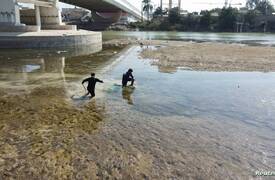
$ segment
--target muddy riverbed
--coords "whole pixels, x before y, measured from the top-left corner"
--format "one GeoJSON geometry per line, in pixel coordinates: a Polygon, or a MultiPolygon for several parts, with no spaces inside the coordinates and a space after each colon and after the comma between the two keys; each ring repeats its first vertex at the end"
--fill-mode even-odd
{"type": "Polygon", "coordinates": [[[142,54],[143,58],[153,59],[152,64],[158,66],[163,69],[175,69],[180,67],[182,68],[199,71],[248,71],[263,71],[261,72],[275,71],[275,47],[269,46],[253,46],[250,44],[240,44],[209,42],[199,42],[201,43],[193,42],[175,41],[153,40],[145,40],[123,39],[118,40],[111,40],[104,42],[104,46],[109,47],[120,47],[131,44],[144,46],[142,54]],[[148,48],[148,46],[161,46],[161,48],[148,48]]]}
{"type": "Polygon", "coordinates": [[[275,75],[272,71],[268,73],[256,72],[226,72],[192,71],[180,68],[178,64],[167,66],[154,65],[155,60],[146,58],[141,52],[149,51],[162,52],[163,44],[159,46],[129,46],[123,49],[107,49],[99,53],[71,57],[65,52],[57,52],[50,56],[34,54],[15,58],[5,56],[1,57],[0,81],[1,85],[0,92],[0,137],[1,141],[0,160],[0,179],[189,179],[247,179],[255,177],[256,170],[275,171],[275,145],[274,140],[275,118],[275,75]],[[80,81],[92,71],[96,73],[97,77],[104,80],[105,84],[97,84],[96,98],[92,100],[82,100],[72,99],[72,95],[79,96],[85,93],[80,81]],[[136,81],[135,89],[129,88],[123,89],[118,86],[122,75],[129,67],[133,68],[136,81]]]}

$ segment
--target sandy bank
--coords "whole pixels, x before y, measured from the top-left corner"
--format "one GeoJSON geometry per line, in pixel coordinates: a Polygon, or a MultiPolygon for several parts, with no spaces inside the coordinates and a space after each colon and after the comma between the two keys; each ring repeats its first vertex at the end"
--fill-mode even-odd
{"type": "Polygon", "coordinates": [[[271,71],[275,71],[275,48],[273,47],[251,46],[239,44],[229,44],[209,42],[201,43],[191,42],[169,41],[165,41],[155,40],[151,41],[129,40],[113,40],[104,42],[104,46],[107,47],[113,46],[118,47],[125,46],[131,44],[143,44],[145,48],[141,54],[143,58],[155,59],[158,61],[153,61],[152,64],[157,65],[161,68],[170,68],[185,67],[190,68],[194,70],[207,71],[262,71],[266,72],[271,71]],[[146,48],[147,45],[158,45],[165,46],[155,49],[146,48]]]}

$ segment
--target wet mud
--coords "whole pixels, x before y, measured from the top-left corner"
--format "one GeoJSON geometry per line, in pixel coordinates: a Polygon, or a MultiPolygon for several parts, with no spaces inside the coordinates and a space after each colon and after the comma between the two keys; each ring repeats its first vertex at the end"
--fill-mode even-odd
{"type": "Polygon", "coordinates": [[[165,46],[160,48],[155,49],[147,48],[142,52],[142,57],[156,60],[151,64],[159,66],[162,69],[173,69],[181,68],[189,70],[204,71],[214,71],[218,72],[223,71],[236,72],[252,71],[271,72],[275,71],[274,67],[275,63],[274,59],[275,57],[275,48],[273,47],[250,46],[246,45],[235,44],[213,43],[206,42],[202,43],[186,42],[167,42],[165,46]]]}
{"type": "MultiPolygon", "coordinates": [[[[86,158],[79,154],[79,150],[75,145],[76,139],[87,135],[91,135],[98,127],[98,123],[102,121],[105,109],[104,104],[98,104],[95,102],[91,102],[80,109],[75,107],[63,96],[64,92],[61,88],[53,87],[47,88],[35,88],[30,94],[13,95],[9,95],[2,92],[0,100],[1,107],[0,112],[1,141],[0,166],[0,175],[1,179],[19,178],[28,179],[31,177],[35,179],[63,179],[76,177],[80,167],[86,165],[80,161],[86,158]]],[[[81,172],[86,169],[81,168],[81,172]]]]}

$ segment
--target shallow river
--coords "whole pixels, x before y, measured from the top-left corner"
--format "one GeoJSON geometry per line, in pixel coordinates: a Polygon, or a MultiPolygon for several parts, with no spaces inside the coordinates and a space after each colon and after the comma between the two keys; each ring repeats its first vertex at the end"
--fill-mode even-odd
{"type": "Polygon", "coordinates": [[[275,34],[261,33],[208,33],[186,32],[177,32],[169,31],[171,32],[161,31],[146,31],[148,32],[132,31],[127,32],[121,31],[123,32],[117,31],[105,31],[107,32],[103,32],[103,36],[104,40],[109,40],[115,38],[131,38],[151,40],[172,40],[183,41],[210,42],[208,41],[214,42],[237,43],[248,44],[253,45],[257,45],[274,46],[275,44],[275,34]]]}
{"type": "Polygon", "coordinates": [[[116,49],[108,49],[99,53],[86,55],[88,51],[16,51],[1,51],[0,56],[0,107],[0,179],[16,178],[25,179],[159,179],[247,179],[255,177],[256,170],[275,171],[275,73],[245,72],[203,72],[189,71],[182,69],[151,66],[151,60],[139,58],[139,53],[143,47],[133,46],[122,50],[116,49]],[[97,84],[96,93],[96,99],[90,100],[77,98],[85,93],[80,81],[89,75],[91,71],[96,73],[97,77],[104,80],[105,84],[97,84]],[[133,68],[136,81],[135,89],[129,88],[123,89],[119,86],[122,73],[126,71],[129,67],[133,68]]]}

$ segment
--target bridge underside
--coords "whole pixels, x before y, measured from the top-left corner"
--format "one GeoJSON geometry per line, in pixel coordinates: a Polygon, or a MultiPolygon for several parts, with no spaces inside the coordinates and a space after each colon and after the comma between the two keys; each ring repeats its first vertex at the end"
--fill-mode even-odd
{"type": "MultiPolygon", "coordinates": [[[[67,25],[78,25],[76,26],[80,29],[82,29],[94,31],[101,31],[107,29],[110,25],[119,21],[123,13],[120,11],[116,12],[102,13],[103,12],[99,13],[94,11],[92,11],[90,17],[89,15],[89,20],[83,21],[82,22],[81,18],[68,18],[63,20],[65,20],[67,25]]],[[[66,13],[62,15],[68,16],[66,13]]]]}
{"type": "Polygon", "coordinates": [[[101,12],[116,12],[121,11],[121,9],[113,5],[102,0],[61,0],[61,2],[62,2],[73,5],[88,9],[92,11],[101,12]]]}
{"type": "Polygon", "coordinates": [[[81,7],[92,11],[92,22],[84,22],[78,21],[70,22],[69,24],[77,25],[79,27],[83,29],[92,30],[103,30],[110,26],[112,24],[118,22],[122,14],[129,14],[137,19],[141,19],[141,15],[140,10],[135,7],[135,6],[131,4],[126,0],[59,0],[62,2],[73,5],[81,7]]]}
{"type": "Polygon", "coordinates": [[[60,0],[60,2],[62,2],[73,5],[88,9],[95,12],[103,13],[120,12],[120,11],[128,13],[134,16],[135,18],[139,19],[143,18],[141,16],[140,10],[138,9],[127,1],[128,0],[116,0],[118,1],[112,0],[60,0]]]}
{"type": "Polygon", "coordinates": [[[31,31],[38,31],[41,29],[54,29],[67,30],[69,29],[74,30],[76,26],[66,26],[62,21],[61,13],[58,7],[58,3],[59,1],[91,10],[94,14],[92,18],[93,18],[94,22],[92,22],[95,26],[99,22],[105,27],[119,20],[122,12],[126,12],[133,15],[135,17],[139,18],[139,11],[136,7],[131,4],[126,0],[1,0],[0,5],[0,31],[5,32],[16,31],[20,32],[31,31]],[[33,4],[35,8],[33,9],[20,9],[20,4],[17,3],[26,3],[33,4]]]}

